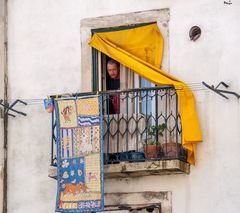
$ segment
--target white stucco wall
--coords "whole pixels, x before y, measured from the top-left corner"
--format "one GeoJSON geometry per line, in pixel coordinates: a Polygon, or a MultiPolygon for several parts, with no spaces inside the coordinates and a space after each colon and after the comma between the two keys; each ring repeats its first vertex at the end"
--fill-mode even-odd
{"type": "MultiPolygon", "coordinates": [[[[240,75],[238,70],[240,66],[238,40],[239,35],[240,1],[232,0],[232,5],[225,5],[222,0],[203,0],[199,1],[189,0],[182,1],[178,0],[130,0],[117,0],[113,1],[107,0],[95,1],[74,0],[70,1],[62,0],[9,0],[9,29],[8,33],[9,43],[9,99],[41,99],[50,94],[68,93],[80,91],[81,85],[81,68],[80,33],[80,21],[85,18],[95,17],[155,9],[170,8],[169,34],[170,62],[170,73],[188,83],[198,83],[202,81],[213,84],[223,81],[230,84],[230,90],[240,92],[240,75]],[[188,36],[189,28],[194,25],[200,25],[203,34],[197,42],[191,42],[188,36]]],[[[240,186],[239,182],[240,174],[240,157],[239,153],[240,147],[239,139],[240,135],[240,114],[239,101],[233,96],[228,101],[210,91],[194,87],[201,126],[203,131],[204,143],[197,145],[197,163],[189,175],[181,175],[146,177],[123,180],[106,180],[105,187],[107,192],[150,191],[172,191],[173,213],[208,213],[212,212],[223,213],[227,212],[238,213],[240,208],[240,186]]],[[[9,166],[8,173],[8,213],[42,212],[54,213],[56,182],[48,177],[48,167],[50,162],[51,118],[44,110],[41,104],[30,104],[29,106],[17,108],[27,113],[27,118],[19,115],[15,118],[10,118],[9,124],[8,159],[9,166]]]]}

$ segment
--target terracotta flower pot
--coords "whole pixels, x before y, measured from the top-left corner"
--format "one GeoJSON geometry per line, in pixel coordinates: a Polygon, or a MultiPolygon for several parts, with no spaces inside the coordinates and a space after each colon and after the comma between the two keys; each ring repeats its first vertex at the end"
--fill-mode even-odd
{"type": "Polygon", "coordinates": [[[162,146],[162,150],[164,154],[164,158],[176,158],[184,160],[188,159],[187,158],[187,151],[184,149],[183,148],[181,144],[174,142],[166,142],[168,143],[163,143],[162,146]]]}
{"type": "Polygon", "coordinates": [[[162,150],[161,146],[151,145],[144,145],[144,149],[145,157],[148,158],[153,159],[160,158],[161,156],[161,148],[162,150]]]}

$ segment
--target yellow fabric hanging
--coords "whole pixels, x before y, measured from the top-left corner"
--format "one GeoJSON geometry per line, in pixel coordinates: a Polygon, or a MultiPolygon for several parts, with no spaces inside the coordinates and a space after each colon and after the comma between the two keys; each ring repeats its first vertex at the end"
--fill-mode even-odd
{"type": "Polygon", "coordinates": [[[193,94],[187,85],[159,68],[161,64],[163,51],[163,38],[156,23],[145,26],[131,29],[99,33],[95,33],[92,38],[89,44],[96,49],[105,54],[124,65],[128,67],[142,77],[152,82],[157,85],[172,85],[176,90],[179,100],[179,104],[182,129],[182,146],[188,150],[188,162],[195,165],[196,147],[196,143],[202,141],[202,137],[199,123],[196,111],[195,102],[193,94]]]}

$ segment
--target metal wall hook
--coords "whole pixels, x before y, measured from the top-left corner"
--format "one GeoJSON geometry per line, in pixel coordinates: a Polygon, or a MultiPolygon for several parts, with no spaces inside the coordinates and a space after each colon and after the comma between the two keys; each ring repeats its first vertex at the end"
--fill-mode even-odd
{"type": "Polygon", "coordinates": [[[203,85],[209,89],[213,91],[223,97],[227,99],[230,99],[225,95],[222,93],[229,94],[236,96],[239,100],[240,96],[238,93],[230,91],[218,89],[218,87],[222,85],[226,88],[227,88],[230,86],[224,82],[220,82],[215,88],[213,85],[211,86],[204,82],[202,82],[203,85]]]}
{"type": "Polygon", "coordinates": [[[215,88],[216,90],[219,86],[223,85],[226,89],[227,88],[230,86],[228,85],[224,82],[220,82],[215,88]]]}
{"type": "Polygon", "coordinates": [[[20,114],[24,116],[28,115],[27,114],[17,110],[13,109],[13,108],[17,103],[21,103],[25,105],[27,105],[27,103],[23,101],[18,99],[15,101],[10,105],[8,104],[10,103],[5,103],[4,105],[2,98],[0,101],[0,105],[4,107],[4,114],[9,116],[16,117],[14,114],[9,113],[9,111],[12,111],[16,113],[20,114]]]}

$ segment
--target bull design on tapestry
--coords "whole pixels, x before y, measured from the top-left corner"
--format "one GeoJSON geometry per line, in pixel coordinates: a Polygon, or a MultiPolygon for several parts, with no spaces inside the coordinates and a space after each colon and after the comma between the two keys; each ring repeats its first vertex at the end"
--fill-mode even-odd
{"type": "Polygon", "coordinates": [[[85,98],[62,100],[55,100],[55,106],[57,121],[57,149],[58,171],[58,185],[57,196],[56,211],[61,212],[72,212],[103,211],[104,207],[103,171],[102,142],[101,132],[102,126],[101,121],[102,114],[101,99],[98,97],[85,97],[85,98]]]}

